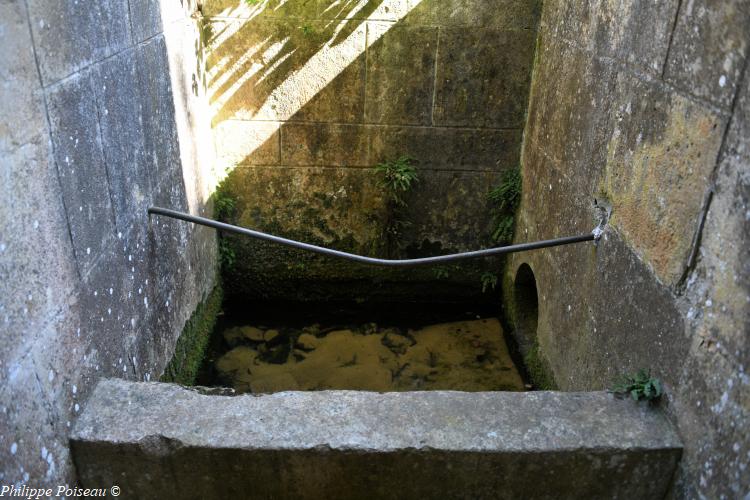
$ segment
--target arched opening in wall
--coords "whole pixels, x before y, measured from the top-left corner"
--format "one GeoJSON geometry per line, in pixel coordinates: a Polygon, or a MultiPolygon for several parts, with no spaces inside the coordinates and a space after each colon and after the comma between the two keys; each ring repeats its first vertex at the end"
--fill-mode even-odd
{"type": "Polygon", "coordinates": [[[538,316],[538,297],[536,281],[534,274],[529,264],[523,263],[517,270],[514,282],[514,312],[515,326],[518,336],[526,342],[531,344],[536,339],[538,316]]]}

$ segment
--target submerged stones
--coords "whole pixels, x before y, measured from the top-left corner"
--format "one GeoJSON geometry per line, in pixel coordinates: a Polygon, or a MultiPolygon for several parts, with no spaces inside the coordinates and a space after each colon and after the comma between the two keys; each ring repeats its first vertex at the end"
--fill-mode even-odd
{"type": "Polygon", "coordinates": [[[314,336],[308,333],[304,333],[299,336],[296,343],[296,347],[304,351],[311,351],[315,349],[319,344],[319,340],[314,336]]]}
{"type": "Polygon", "coordinates": [[[250,326],[245,326],[241,327],[237,327],[228,329],[223,332],[223,336],[228,345],[232,347],[242,344],[244,341],[261,342],[264,340],[264,331],[258,328],[250,326]]]}
{"type": "Polygon", "coordinates": [[[225,331],[223,335],[230,350],[218,359],[215,366],[220,382],[233,387],[238,392],[266,393],[290,390],[350,389],[375,391],[444,390],[478,391],[505,390],[517,391],[524,390],[524,384],[508,353],[499,321],[494,318],[429,325],[417,329],[381,328],[373,322],[358,326],[327,328],[316,325],[299,329],[264,330],[253,326],[234,327],[225,331]]]}
{"type": "Polygon", "coordinates": [[[389,331],[384,334],[380,343],[389,348],[393,352],[397,354],[405,354],[408,347],[416,343],[407,337],[391,331],[389,331]]]}

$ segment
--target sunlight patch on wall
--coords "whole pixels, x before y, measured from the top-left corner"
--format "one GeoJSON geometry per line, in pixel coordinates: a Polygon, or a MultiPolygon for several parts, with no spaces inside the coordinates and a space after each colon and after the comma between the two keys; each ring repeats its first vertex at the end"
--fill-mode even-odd
{"type": "Polygon", "coordinates": [[[422,1],[386,0],[378,3],[371,0],[348,1],[340,0],[322,6],[314,20],[278,16],[276,12],[282,7],[288,8],[295,0],[287,0],[270,7],[267,0],[252,8],[242,5],[222,12],[222,16],[234,18],[216,19],[217,33],[208,46],[207,85],[215,140],[217,184],[240,163],[252,157],[250,163],[273,164],[278,153],[278,132],[283,122],[289,120],[351,65],[364,56],[367,47],[375,43],[422,1]],[[370,21],[378,21],[377,29],[367,30],[370,21]]]}

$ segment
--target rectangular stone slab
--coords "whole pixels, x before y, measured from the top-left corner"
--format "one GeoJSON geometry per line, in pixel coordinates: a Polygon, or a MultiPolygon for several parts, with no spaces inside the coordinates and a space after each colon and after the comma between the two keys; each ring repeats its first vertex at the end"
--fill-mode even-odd
{"type": "Polygon", "coordinates": [[[551,392],[505,393],[426,392],[380,393],[349,391],[292,392],[261,396],[216,396],[170,384],[131,382],[113,379],[100,381],[74,428],[70,441],[80,481],[85,488],[119,486],[122,498],[550,498],[663,498],[681,454],[681,444],[671,425],[657,409],[602,392],[574,393],[551,392]]]}

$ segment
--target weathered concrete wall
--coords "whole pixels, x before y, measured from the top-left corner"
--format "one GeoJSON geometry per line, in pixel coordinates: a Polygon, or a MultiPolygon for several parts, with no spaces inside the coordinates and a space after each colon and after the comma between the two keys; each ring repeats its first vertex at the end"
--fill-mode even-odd
{"type": "MultiPolygon", "coordinates": [[[[367,1],[299,0],[260,2],[252,6],[241,0],[209,0],[202,5],[208,45],[207,84],[212,106],[218,169],[231,172],[225,184],[228,194],[238,201],[230,222],[362,254],[386,256],[386,197],[372,167],[407,154],[416,160],[421,180],[409,195],[403,219],[410,224],[396,243],[403,257],[479,248],[490,244],[491,217],[486,195],[499,181],[501,172],[518,165],[534,49],[539,1],[521,0],[444,2],[440,0],[371,0],[367,1]]],[[[308,290],[304,283],[347,282],[352,286],[337,289],[348,298],[371,296],[373,279],[385,282],[411,279],[437,290],[434,270],[369,277],[361,267],[347,266],[333,260],[309,262],[305,254],[281,254],[244,240],[228,238],[237,254],[228,293],[241,289],[246,294],[290,297],[290,290],[308,290]],[[287,272],[290,258],[301,265],[287,272]],[[243,287],[264,282],[262,290],[243,287]]],[[[441,283],[468,279],[466,272],[454,270],[441,283]]],[[[482,289],[477,273],[470,276],[472,289],[482,289]]],[[[333,298],[334,286],[323,295],[333,298]]]]}
{"type": "Polygon", "coordinates": [[[0,115],[0,395],[0,484],[57,485],[76,481],[66,439],[71,426],[98,379],[104,376],[146,380],[158,377],[171,356],[175,341],[191,312],[213,286],[215,275],[215,234],[163,219],[148,219],[145,210],[152,203],[203,213],[208,196],[201,144],[191,139],[200,132],[195,116],[201,105],[190,84],[195,67],[195,43],[182,52],[183,40],[196,38],[195,23],[188,18],[190,7],[171,2],[124,0],[76,1],[13,0],[0,2],[0,82],[0,100],[5,108],[0,115]]]}
{"type": "Polygon", "coordinates": [[[383,499],[404,498],[437,499],[588,498],[663,499],[679,457],[682,444],[661,411],[604,393],[506,392],[473,393],[446,391],[383,393],[348,391],[288,392],[262,396],[210,396],[173,385],[137,383],[114,380],[100,383],[71,435],[74,456],[84,487],[97,488],[114,483],[120,486],[123,498],[226,498],[383,499]]]}
{"type": "Polygon", "coordinates": [[[544,4],[522,156],[524,185],[517,240],[531,240],[584,232],[595,227],[594,198],[612,204],[612,219],[598,248],[587,245],[564,247],[513,256],[505,281],[508,310],[514,309],[513,280],[521,263],[529,263],[535,275],[539,302],[537,329],[524,335],[536,338],[560,388],[571,390],[602,389],[619,374],[648,367],[667,384],[664,405],[678,425],[686,450],[673,492],[676,497],[739,498],[750,493],[750,439],[749,366],[750,358],[750,206],[750,75],[747,70],[750,16],[748,1],[569,2],[549,0],[544,4]]]}

